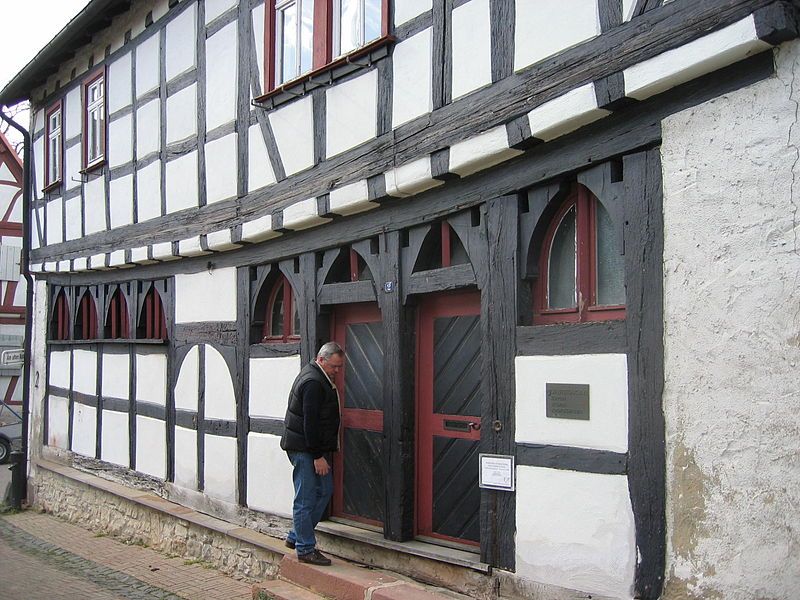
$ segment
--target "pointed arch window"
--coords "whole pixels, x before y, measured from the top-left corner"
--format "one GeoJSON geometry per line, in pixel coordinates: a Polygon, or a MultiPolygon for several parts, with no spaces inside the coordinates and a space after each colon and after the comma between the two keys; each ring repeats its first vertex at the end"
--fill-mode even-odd
{"type": "Polygon", "coordinates": [[[77,310],[75,323],[74,336],[76,340],[86,340],[97,339],[97,313],[95,301],[89,290],[86,290],[81,297],[77,310]]]}
{"type": "Polygon", "coordinates": [[[620,253],[617,232],[610,214],[598,199],[585,186],[575,185],[571,193],[558,209],[545,234],[539,261],[539,275],[534,288],[534,323],[557,323],[624,319],[625,313],[624,256],[620,253]]]}
{"type": "Polygon", "coordinates": [[[136,333],[136,339],[144,339],[167,340],[168,336],[162,299],[158,291],[154,285],[151,285],[145,296],[144,300],[141,306],[136,333]]]}
{"type": "Polygon", "coordinates": [[[298,309],[291,284],[284,274],[273,267],[272,273],[268,275],[258,292],[252,310],[251,333],[251,343],[295,343],[300,341],[300,323],[298,309]]]}
{"type": "Polygon", "coordinates": [[[109,303],[107,311],[104,329],[104,337],[107,339],[124,339],[129,337],[129,323],[127,303],[125,297],[120,288],[117,288],[114,292],[109,303]]]}
{"type": "Polygon", "coordinates": [[[69,307],[65,291],[61,290],[56,297],[51,315],[50,326],[50,339],[60,341],[69,340],[69,322],[70,324],[69,307]]]}

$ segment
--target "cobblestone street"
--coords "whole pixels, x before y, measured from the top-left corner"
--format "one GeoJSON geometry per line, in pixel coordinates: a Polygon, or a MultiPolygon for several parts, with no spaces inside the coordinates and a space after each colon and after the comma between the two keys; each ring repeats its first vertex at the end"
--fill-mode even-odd
{"type": "Polygon", "coordinates": [[[188,561],[178,557],[168,557],[148,548],[122,543],[112,538],[96,534],[48,515],[30,511],[0,516],[0,594],[6,600],[88,599],[213,599],[243,599],[251,597],[251,584],[233,579],[194,561],[188,561]]]}

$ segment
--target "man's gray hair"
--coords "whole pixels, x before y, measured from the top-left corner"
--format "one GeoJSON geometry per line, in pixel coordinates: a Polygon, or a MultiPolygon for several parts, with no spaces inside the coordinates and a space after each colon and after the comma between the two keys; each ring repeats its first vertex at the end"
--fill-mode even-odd
{"type": "Polygon", "coordinates": [[[320,359],[328,360],[334,355],[344,355],[344,351],[342,347],[337,343],[333,341],[329,341],[322,346],[319,350],[317,354],[317,358],[320,359]]]}

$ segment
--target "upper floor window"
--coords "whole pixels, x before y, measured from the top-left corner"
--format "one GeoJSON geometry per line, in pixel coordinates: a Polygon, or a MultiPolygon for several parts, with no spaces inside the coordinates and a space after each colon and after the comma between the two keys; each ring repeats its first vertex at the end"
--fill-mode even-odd
{"type": "Polygon", "coordinates": [[[101,70],[84,83],[84,114],[83,118],[84,124],[83,138],[84,146],[84,168],[89,168],[100,163],[105,159],[106,131],[105,72],[101,70]]]}
{"type": "Polygon", "coordinates": [[[275,62],[275,86],[291,80],[306,72],[310,71],[312,67],[313,51],[314,0],[284,0],[276,3],[275,10],[275,29],[276,33],[275,62]]]}
{"type": "Polygon", "coordinates": [[[599,200],[585,187],[577,185],[559,208],[546,232],[539,261],[539,273],[534,292],[534,323],[545,323],[591,321],[625,318],[624,258],[620,251],[615,227],[610,215],[599,200]]]}
{"type": "Polygon", "coordinates": [[[382,0],[334,0],[333,25],[333,54],[337,57],[348,53],[382,36],[382,0]]]}
{"type": "Polygon", "coordinates": [[[61,181],[63,148],[62,123],[62,105],[60,101],[47,110],[46,155],[46,163],[45,167],[46,177],[46,187],[53,186],[61,181]]]}

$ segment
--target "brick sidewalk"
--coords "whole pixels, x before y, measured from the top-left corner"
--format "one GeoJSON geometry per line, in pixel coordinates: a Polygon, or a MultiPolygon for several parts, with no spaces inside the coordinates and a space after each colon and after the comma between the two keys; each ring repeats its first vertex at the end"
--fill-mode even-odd
{"type": "Polygon", "coordinates": [[[154,599],[244,600],[251,598],[251,584],[233,579],[217,571],[177,557],[168,557],[148,548],[125,544],[108,537],[100,536],[47,514],[28,511],[17,514],[0,516],[0,565],[0,584],[4,597],[26,599],[72,598],[111,599],[119,598],[154,599]],[[19,590],[20,595],[5,596],[7,592],[12,594],[19,590]]]}

